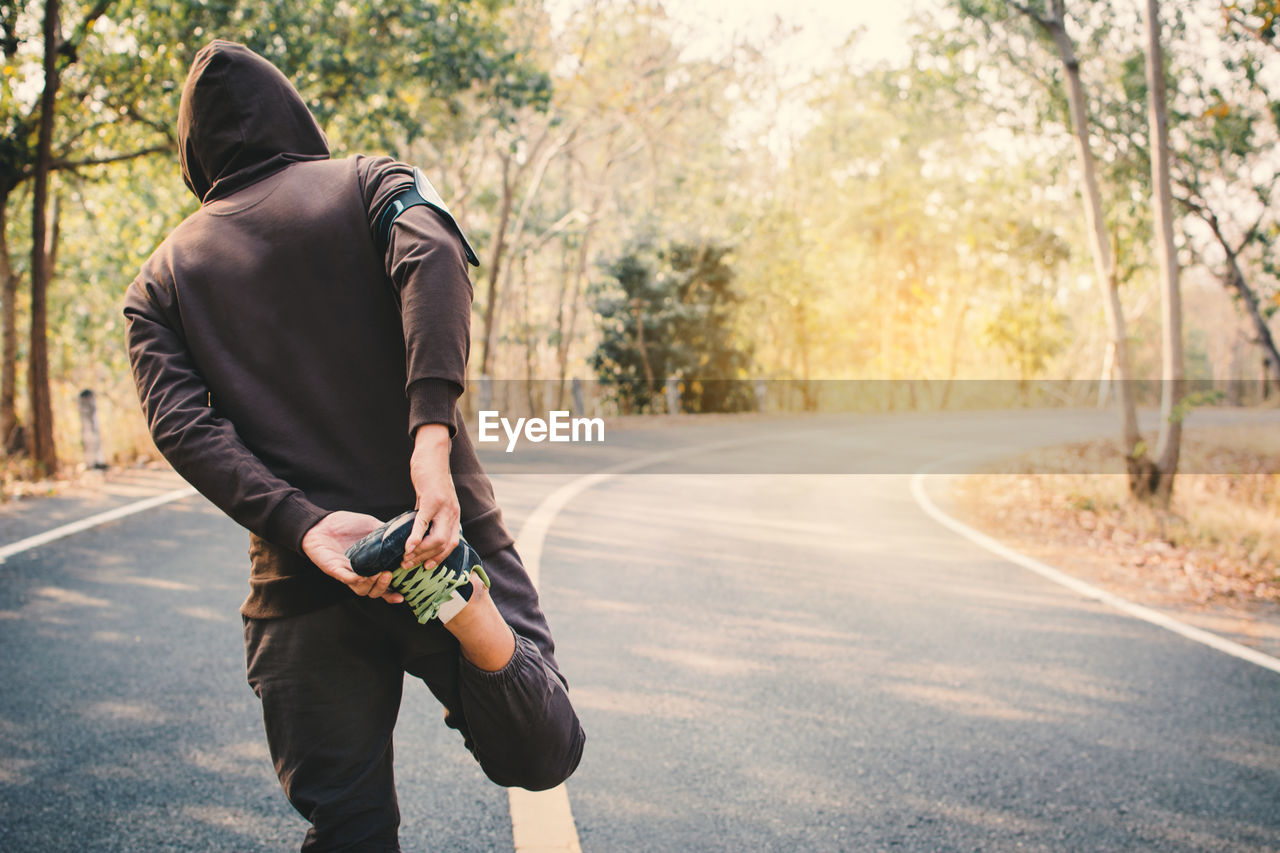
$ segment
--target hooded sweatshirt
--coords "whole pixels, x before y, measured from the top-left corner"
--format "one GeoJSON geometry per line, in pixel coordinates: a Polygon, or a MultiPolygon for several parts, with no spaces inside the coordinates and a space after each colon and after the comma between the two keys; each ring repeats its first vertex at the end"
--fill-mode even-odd
{"type": "Polygon", "coordinates": [[[240,612],[255,619],[297,615],[353,596],[348,588],[323,573],[300,552],[303,534],[332,510],[365,512],[384,519],[415,505],[409,470],[413,431],[425,423],[447,424],[453,437],[450,464],[461,509],[463,533],[483,557],[513,543],[455,406],[465,381],[472,291],[461,241],[451,222],[424,205],[408,209],[396,220],[386,252],[378,251],[370,226],[390,198],[412,181],[411,168],[387,158],[330,159],[327,141],[296,90],[274,66],[243,46],[216,40],[198,52],[182,90],[177,131],[183,179],[203,204],[164,240],[126,291],[129,358],[151,434],[164,457],[204,496],[250,531],[251,591],[240,612]]]}

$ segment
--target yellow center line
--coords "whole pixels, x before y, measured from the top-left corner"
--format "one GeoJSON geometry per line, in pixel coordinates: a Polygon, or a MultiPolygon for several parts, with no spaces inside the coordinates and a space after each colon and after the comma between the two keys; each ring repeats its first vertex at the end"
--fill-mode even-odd
{"type": "MultiPolygon", "coordinates": [[[[515,853],[582,853],[566,787],[563,783],[549,790],[533,792],[520,788],[508,788],[508,796],[515,853]]],[[[575,496],[592,485],[605,479],[605,475],[590,475],[578,478],[562,486],[542,501],[522,526],[516,538],[516,548],[535,588],[540,586],[541,557],[546,536],[557,514],[575,496]]]]}

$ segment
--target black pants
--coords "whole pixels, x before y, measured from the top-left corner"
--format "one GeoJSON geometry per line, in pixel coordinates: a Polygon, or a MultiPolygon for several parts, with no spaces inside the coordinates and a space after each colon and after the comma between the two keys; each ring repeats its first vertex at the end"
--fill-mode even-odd
{"type": "Polygon", "coordinates": [[[360,597],[300,616],[270,620],[244,619],[248,681],[261,700],[268,743],[278,777],[290,802],[312,825],[302,846],[303,851],[398,851],[399,813],[392,772],[392,735],[400,704],[404,672],[422,679],[444,707],[446,724],[457,730],[487,776],[498,784],[539,790],[556,786],[571,774],[580,760],[585,737],[554,659],[554,647],[534,590],[513,548],[484,557],[494,601],[516,634],[516,654],[504,669],[490,674],[473,666],[461,656],[456,640],[436,621],[420,626],[407,607],[360,597]]]}

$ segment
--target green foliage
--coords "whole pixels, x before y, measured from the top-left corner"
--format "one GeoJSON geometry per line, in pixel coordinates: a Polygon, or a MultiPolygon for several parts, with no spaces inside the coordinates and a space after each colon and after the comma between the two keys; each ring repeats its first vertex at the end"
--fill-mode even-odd
{"type": "MultiPolygon", "coordinates": [[[[66,4],[62,15],[68,48],[64,57],[54,158],[64,163],[112,158],[134,151],[172,149],[179,89],[195,51],[214,37],[240,41],[273,61],[294,81],[337,148],[398,145],[456,120],[465,98],[485,98],[500,121],[509,121],[513,111],[528,105],[545,106],[549,97],[549,75],[507,45],[507,2],[383,0],[248,3],[237,0],[187,0],[164,4],[124,0],[107,4],[105,15],[84,27],[89,4],[66,4]]],[[[40,9],[33,6],[0,15],[10,52],[5,56],[0,90],[0,190],[25,178],[33,161],[36,100],[41,84],[35,16],[40,9]]]]}
{"type": "Polygon", "coordinates": [[[1063,312],[1048,299],[1037,300],[1028,296],[1017,301],[1004,304],[983,330],[984,342],[1001,350],[1017,368],[1019,379],[1024,382],[1043,375],[1052,358],[1063,350],[1067,339],[1065,332],[1066,318],[1063,312]]]}
{"type": "Polygon", "coordinates": [[[61,241],[58,272],[51,284],[50,351],[53,374],[72,380],[78,387],[109,388],[112,377],[128,375],[120,303],[124,289],[136,273],[141,262],[155,247],[158,235],[165,234],[196,206],[195,200],[178,178],[175,166],[159,158],[144,158],[115,166],[114,176],[133,190],[122,194],[115,184],[102,181],[63,181],[59,191],[61,241]]]}
{"type": "MultiPolygon", "coordinates": [[[[180,84],[195,50],[214,37],[243,43],[272,61],[292,79],[337,148],[388,147],[412,139],[459,114],[465,95],[475,94],[493,101],[508,112],[528,104],[545,104],[550,93],[547,71],[527,63],[506,43],[506,2],[466,2],[462,0],[314,0],[305,4],[284,0],[261,3],[224,0],[162,4],[130,0],[120,7],[120,26],[127,32],[151,35],[139,41],[158,45],[154,51],[114,55],[121,78],[146,84],[148,78],[180,84]]],[[[168,126],[176,99],[157,121],[168,126]]]]}
{"type": "Polygon", "coordinates": [[[741,298],[734,288],[729,246],[670,242],[658,247],[651,241],[639,241],[602,266],[606,277],[593,285],[593,301],[601,326],[601,340],[589,361],[603,385],[610,386],[623,411],[649,411],[661,406],[659,398],[667,378],[680,380],[682,410],[691,412],[740,411],[754,407],[754,397],[744,382],[750,361],[750,350],[731,333],[732,314],[741,298]]]}
{"type": "Polygon", "coordinates": [[[1222,11],[1231,31],[1246,35],[1274,47],[1280,44],[1277,40],[1277,25],[1280,21],[1280,5],[1274,0],[1232,0],[1222,3],[1222,11]]]}
{"type": "MultiPolygon", "coordinates": [[[[56,377],[106,389],[121,372],[119,295],[146,255],[194,205],[178,178],[175,155],[175,124],[180,88],[196,50],[215,37],[244,43],[277,64],[291,78],[320,120],[337,155],[353,148],[397,151],[419,136],[446,136],[461,123],[475,134],[479,115],[492,127],[510,124],[517,110],[545,108],[550,96],[549,73],[509,42],[513,0],[387,0],[322,0],[251,3],[235,0],[74,2],[62,3],[62,46],[57,54],[60,79],[53,145],[54,191],[61,198],[59,266],[51,283],[49,309],[51,354],[56,377]]],[[[29,232],[14,205],[34,165],[39,93],[44,86],[40,27],[44,3],[0,4],[0,200],[9,215],[2,240],[20,276],[30,253],[29,232]]]]}
{"type": "Polygon", "coordinates": [[[1226,397],[1224,391],[1212,389],[1202,389],[1183,394],[1171,412],[1169,418],[1170,422],[1183,422],[1188,415],[1198,406],[1212,406],[1221,404],[1226,397]]]}
{"type": "MultiPolygon", "coordinates": [[[[1147,152],[1145,53],[1142,24],[1134,9],[1103,1],[1064,3],[1065,25],[1080,67],[1091,128],[1090,142],[1099,173],[1107,230],[1114,236],[1119,282],[1127,282],[1148,265],[1152,228],[1149,204],[1150,163],[1147,152]]],[[[1003,0],[953,0],[952,5],[961,15],[959,31],[947,37],[967,51],[970,63],[993,64],[999,71],[997,83],[974,93],[999,114],[1001,123],[1017,128],[1028,140],[1051,141],[1059,158],[1075,161],[1061,59],[1057,47],[1042,22],[1050,18],[1049,4],[1044,2],[1021,4],[1040,20],[1035,20],[1003,0]],[[1011,92],[1028,93],[1022,97],[1011,97],[1011,92]]],[[[1070,173],[1078,185],[1079,178],[1073,161],[1070,173]]]]}
{"type": "Polygon", "coordinates": [[[1274,65],[1275,46],[1260,38],[1258,28],[1266,24],[1267,2],[1223,4],[1225,25],[1217,25],[1219,39],[1210,43],[1189,38],[1175,45],[1171,70],[1180,81],[1174,96],[1178,147],[1174,163],[1175,196],[1188,216],[1187,241],[1215,276],[1230,288],[1236,280],[1231,264],[1217,261],[1225,255],[1234,255],[1242,270],[1246,286],[1254,292],[1262,318],[1270,318],[1280,303],[1280,225],[1276,212],[1280,182],[1280,164],[1273,155],[1280,140],[1280,93],[1277,76],[1264,70],[1274,65]]]}
{"type": "MultiPolygon", "coordinates": [[[[1079,183],[1060,60],[1046,30],[1005,0],[956,0],[915,20],[910,59],[875,68],[861,61],[857,38],[808,82],[786,76],[751,45],[737,44],[714,56],[695,50],[676,17],[651,0],[595,0],[552,12],[543,0],[266,0],[180,0],[174,3],[116,0],[65,56],[54,156],[63,161],[53,184],[62,204],[59,268],[50,292],[52,364],[58,377],[89,386],[124,370],[117,323],[119,293],[148,251],[194,206],[171,156],[178,91],[194,51],[214,36],[244,42],[284,68],[320,118],[336,153],[383,150],[424,166],[461,218],[485,261],[476,278],[477,340],[493,296],[493,376],[568,377],[596,370],[630,410],[664,409],[663,380],[676,377],[688,412],[751,406],[731,383],[749,370],[772,379],[1094,376],[1105,338],[1079,205],[1079,183]],[[167,153],[101,168],[75,164],[156,149],[167,153]],[[627,241],[641,233],[664,235],[648,243],[627,241]]],[[[1176,185],[1216,213],[1266,316],[1280,311],[1275,159],[1280,108],[1263,0],[1208,9],[1165,3],[1176,185]]],[[[1135,373],[1155,370],[1152,299],[1144,56],[1137,7],[1104,0],[1069,0],[1067,27],[1077,45],[1125,308],[1134,317],[1135,373]]],[[[25,278],[30,240],[24,183],[34,147],[33,107],[39,94],[39,3],[0,5],[0,190],[12,183],[7,235],[15,268],[25,278]]],[[[1181,236],[1184,263],[1203,262],[1219,273],[1221,254],[1206,229],[1186,218],[1181,236]]],[[[1204,335],[1203,371],[1235,332],[1189,315],[1188,336],[1204,335]]],[[[64,31],[71,38],[91,3],[65,0],[64,31]]],[[[1047,15],[1049,0],[1027,0],[1028,9],[1047,15]]]]}

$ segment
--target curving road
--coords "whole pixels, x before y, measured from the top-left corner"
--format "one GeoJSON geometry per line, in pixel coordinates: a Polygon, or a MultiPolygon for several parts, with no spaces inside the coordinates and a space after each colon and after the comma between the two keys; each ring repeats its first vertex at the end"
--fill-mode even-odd
{"type": "MultiPolygon", "coordinates": [[[[1008,420],[997,442],[990,423],[972,417],[773,421],[766,433],[726,420],[612,434],[590,459],[548,449],[487,459],[513,530],[556,488],[612,466],[636,466],[578,493],[553,519],[541,558],[544,603],[589,734],[588,753],[568,789],[584,851],[906,850],[1280,850],[1280,676],[1107,609],[983,551],[924,516],[911,497],[907,473],[941,456],[975,452],[963,436],[978,435],[1004,449],[1089,434],[1112,424],[1091,414],[1029,413],[1008,420]],[[843,449],[845,463],[890,469],[856,476],[811,472],[843,449]]],[[[245,535],[199,498],[188,498],[9,557],[0,570],[0,851],[292,850],[303,828],[278,791],[267,759],[254,698],[244,682],[238,606],[245,591],[245,535]]],[[[507,796],[482,779],[423,687],[407,689],[396,743],[405,850],[511,850],[507,796]]],[[[132,493],[27,502],[0,514],[0,545],[176,484],[159,477],[132,493]]]]}

